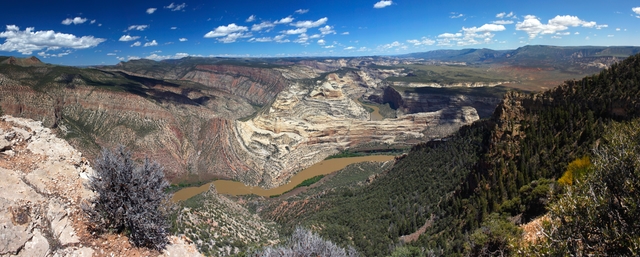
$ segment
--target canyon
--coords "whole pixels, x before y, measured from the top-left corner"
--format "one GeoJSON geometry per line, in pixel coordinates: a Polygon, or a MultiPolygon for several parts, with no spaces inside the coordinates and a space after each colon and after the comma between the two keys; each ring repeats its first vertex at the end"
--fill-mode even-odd
{"type": "Polygon", "coordinates": [[[284,184],[297,172],[341,151],[360,145],[380,149],[392,147],[409,147],[418,142],[442,137],[480,118],[479,113],[491,112],[499,100],[460,94],[434,95],[406,94],[394,99],[392,85],[383,79],[398,73],[392,69],[356,68],[365,61],[341,60],[259,63],[246,63],[235,61],[185,58],[185,60],[170,62],[131,61],[120,65],[85,69],[47,65],[25,66],[5,64],[0,75],[0,105],[6,114],[38,120],[55,131],[90,158],[94,158],[102,147],[124,145],[132,150],[136,158],[150,157],[164,165],[169,179],[175,183],[204,181],[216,178],[236,180],[251,186],[271,188],[284,184]],[[360,100],[384,105],[384,98],[390,104],[399,104],[394,118],[373,120],[360,100]]]}

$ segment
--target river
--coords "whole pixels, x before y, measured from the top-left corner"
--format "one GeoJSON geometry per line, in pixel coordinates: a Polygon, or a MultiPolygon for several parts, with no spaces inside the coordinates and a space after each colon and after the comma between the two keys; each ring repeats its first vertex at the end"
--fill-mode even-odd
{"type": "Polygon", "coordinates": [[[393,160],[395,156],[389,155],[374,155],[368,156],[342,158],[336,158],[322,161],[313,165],[310,167],[299,172],[292,177],[288,183],[279,187],[271,189],[265,189],[258,187],[247,186],[240,182],[228,180],[218,180],[211,182],[199,187],[190,187],[184,188],[173,194],[172,201],[175,202],[185,200],[208,190],[212,183],[215,187],[217,192],[222,194],[237,195],[242,195],[253,194],[267,197],[281,194],[290,190],[305,180],[318,175],[323,175],[332,173],[342,169],[350,164],[368,161],[384,162],[385,161],[393,160]]]}

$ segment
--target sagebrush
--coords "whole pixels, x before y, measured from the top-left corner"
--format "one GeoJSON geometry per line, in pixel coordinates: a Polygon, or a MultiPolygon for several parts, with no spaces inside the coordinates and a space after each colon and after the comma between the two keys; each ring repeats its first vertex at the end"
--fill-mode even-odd
{"type": "Polygon", "coordinates": [[[96,173],[89,179],[89,188],[96,193],[96,197],[91,201],[91,206],[85,204],[84,208],[97,231],[109,231],[128,234],[131,243],[136,246],[150,248],[158,250],[164,249],[168,242],[169,228],[167,218],[167,212],[169,204],[169,195],[163,191],[169,186],[164,177],[163,168],[158,164],[147,159],[140,166],[133,160],[130,153],[122,145],[112,151],[108,149],[103,149],[101,156],[96,159],[94,167],[96,173]]]}

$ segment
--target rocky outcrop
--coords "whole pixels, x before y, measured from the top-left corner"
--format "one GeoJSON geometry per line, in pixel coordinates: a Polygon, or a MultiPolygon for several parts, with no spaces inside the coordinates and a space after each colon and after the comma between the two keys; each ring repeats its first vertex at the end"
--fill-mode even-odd
{"type": "MultiPolygon", "coordinates": [[[[87,179],[93,172],[87,160],[65,141],[56,137],[48,128],[44,128],[41,122],[26,119],[3,116],[0,120],[0,146],[0,173],[3,178],[0,182],[0,242],[0,256],[90,256],[100,253],[105,254],[105,245],[113,243],[104,238],[96,238],[88,232],[85,219],[80,207],[81,203],[94,195],[85,186],[87,179]]],[[[198,256],[197,251],[182,240],[173,237],[173,243],[165,254],[172,256],[180,251],[189,250],[191,254],[185,256],[198,256]]],[[[125,256],[141,251],[136,249],[119,249],[125,256]]]]}
{"type": "MultiPolygon", "coordinates": [[[[497,97],[481,96],[476,96],[472,94],[430,93],[421,93],[417,91],[413,91],[409,90],[400,92],[392,87],[385,87],[381,103],[389,103],[392,108],[397,109],[404,113],[412,113],[431,112],[448,108],[453,108],[461,106],[468,106],[473,107],[481,118],[485,118],[491,116],[497,105],[500,103],[501,99],[497,97]]],[[[371,100],[377,100],[375,98],[371,100]]]]}
{"type": "Polygon", "coordinates": [[[393,82],[393,86],[398,86],[414,88],[425,87],[439,88],[460,87],[493,87],[511,82],[506,82],[506,81],[504,82],[469,82],[447,83],[427,83],[405,82],[393,82]]]}
{"type": "Polygon", "coordinates": [[[349,97],[351,88],[361,86],[352,84],[355,81],[331,73],[325,81],[315,84],[295,83],[278,95],[270,107],[266,109],[247,122],[236,121],[236,131],[239,140],[234,144],[235,151],[255,173],[250,173],[242,182],[265,187],[274,187],[281,184],[298,171],[317,162],[338,151],[361,144],[377,142],[383,144],[401,143],[413,140],[427,140],[431,138],[442,137],[451,131],[441,131],[433,128],[450,125],[456,128],[471,123],[479,118],[474,108],[465,106],[445,106],[439,110],[399,116],[398,118],[379,121],[370,121],[368,112],[359,104],[349,97]]]}
{"type": "Polygon", "coordinates": [[[286,87],[288,83],[286,79],[278,72],[272,69],[265,69],[239,66],[225,65],[197,65],[194,69],[183,76],[180,79],[192,81],[208,86],[223,90],[237,96],[243,97],[253,103],[263,105],[267,103],[286,87]]]}

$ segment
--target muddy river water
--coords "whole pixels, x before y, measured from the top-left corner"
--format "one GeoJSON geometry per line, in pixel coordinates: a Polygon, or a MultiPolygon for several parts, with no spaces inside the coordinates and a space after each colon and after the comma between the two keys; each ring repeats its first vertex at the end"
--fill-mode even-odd
{"type": "Polygon", "coordinates": [[[389,155],[374,155],[367,156],[344,158],[339,158],[324,160],[310,167],[299,172],[292,177],[288,183],[279,187],[271,189],[265,189],[258,187],[247,186],[240,182],[228,180],[217,180],[199,187],[188,187],[178,191],[173,195],[172,200],[174,202],[185,200],[208,190],[212,183],[215,187],[217,192],[222,194],[239,195],[254,194],[267,197],[281,194],[290,190],[305,180],[315,176],[329,174],[342,169],[350,164],[368,161],[384,162],[385,161],[393,160],[395,156],[389,155]]]}

